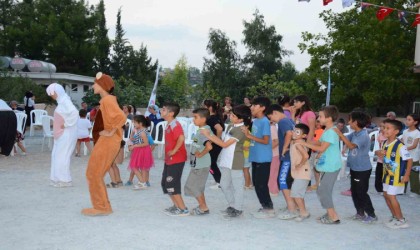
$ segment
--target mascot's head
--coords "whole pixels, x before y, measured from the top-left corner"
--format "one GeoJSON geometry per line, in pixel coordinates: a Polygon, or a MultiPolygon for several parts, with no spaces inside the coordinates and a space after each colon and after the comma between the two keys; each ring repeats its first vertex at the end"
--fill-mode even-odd
{"type": "Polygon", "coordinates": [[[110,76],[105,74],[101,72],[98,72],[96,75],[95,81],[94,82],[99,85],[106,91],[109,93],[113,91],[115,85],[114,82],[110,76]]]}

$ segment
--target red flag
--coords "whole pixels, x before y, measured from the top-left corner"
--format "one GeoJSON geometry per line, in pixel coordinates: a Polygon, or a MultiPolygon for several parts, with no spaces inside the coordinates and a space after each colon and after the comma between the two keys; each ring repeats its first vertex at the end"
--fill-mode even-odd
{"type": "Polygon", "coordinates": [[[411,26],[411,27],[415,27],[416,25],[420,24],[420,14],[416,14],[415,19],[411,26]]]}
{"type": "Polygon", "coordinates": [[[323,5],[325,6],[332,2],[334,0],[323,0],[323,5]]]}
{"type": "Polygon", "coordinates": [[[376,16],[379,21],[383,21],[388,15],[392,13],[394,9],[393,8],[385,7],[380,7],[376,14],[376,16]]]}

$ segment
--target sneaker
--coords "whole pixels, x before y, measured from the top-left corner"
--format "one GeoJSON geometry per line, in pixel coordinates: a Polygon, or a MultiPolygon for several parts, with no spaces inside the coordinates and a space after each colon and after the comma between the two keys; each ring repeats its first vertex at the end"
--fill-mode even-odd
{"type": "Polygon", "coordinates": [[[147,187],[150,187],[151,185],[149,181],[147,181],[146,184],[147,187]]]}
{"type": "Polygon", "coordinates": [[[350,219],[356,221],[363,221],[367,218],[366,217],[365,215],[356,214],[352,216],[351,215],[350,219]]]}
{"type": "Polygon", "coordinates": [[[285,213],[281,214],[279,214],[278,218],[282,220],[286,220],[293,219],[299,216],[296,212],[286,211],[285,213]]]}
{"type": "Polygon", "coordinates": [[[294,219],[296,222],[300,222],[304,221],[304,220],[309,218],[310,217],[310,213],[306,214],[308,215],[300,215],[294,219]]]}
{"type": "Polygon", "coordinates": [[[193,209],[190,214],[193,215],[207,215],[209,214],[209,210],[204,211],[202,210],[198,207],[197,207],[193,209]]]}
{"type": "Polygon", "coordinates": [[[392,223],[390,223],[386,224],[387,227],[393,229],[401,229],[408,228],[409,226],[409,224],[408,224],[406,219],[404,218],[400,220],[396,219],[394,219],[392,223]]]}
{"type": "Polygon", "coordinates": [[[384,223],[387,227],[388,224],[393,224],[395,220],[396,222],[397,218],[393,216],[391,216],[388,220],[388,221],[384,223]]]}
{"type": "Polygon", "coordinates": [[[22,156],[26,156],[27,155],[26,152],[22,152],[21,154],[22,156]]]}
{"type": "Polygon", "coordinates": [[[270,196],[272,197],[276,197],[280,194],[278,193],[271,193],[270,191],[270,196]]]}
{"type": "Polygon", "coordinates": [[[252,185],[248,185],[250,186],[244,186],[245,191],[246,190],[250,190],[254,189],[254,186],[252,185]]]}
{"type": "Polygon", "coordinates": [[[172,206],[164,209],[165,214],[166,213],[171,212],[177,209],[178,208],[174,205],[172,206]]]}
{"type": "Polygon", "coordinates": [[[176,217],[180,217],[189,216],[190,214],[189,210],[187,208],[183,209],[181,209],[177,208],[177,209],[170,211],[172,212],[167,213],[167,215],[176,217]]]}
{"type": "Polygon", "coordinates": [[[366,216],[362,221],[363,223],[368,224],[372,224],[376,222],[377,220],[378,222],[378,217],[376,216],[366,216]]]}
{"type": "Polygon", "coordinates": [[[255,218],[259,219],[274,218],[276,215],[274,210],[272,209],[267,209],[261,208],[256,212],[252,213],[252,214],[255,218]]]}
{"type": "Polygon", "coordinates": [[[128,181],[123,185],[125,186],[129,186],[133,185],[132,181],[128,181]]]}
{"type": "Polygon", "coordinates": [[[348,196],[352,196],[352,193],[350,189],[349,190],[343,191],[342,190],[341,195],[348,196]]]}
{"type": "Polygon", "coordinates": [[[137,190],[146,189],[149,187],[145,184],[147,183],[138,182],[138,184],[134,185],[133,190],[137,190]]]}
{"type": "Polygon", "coordinates": [[[118,188],[119,186],[117,183],[111,182],[108,184],[106,184],[106,187],[109,188],[118,188]]]}
{"type": "Polygon", "coordinates": [[[222,215],[226,215],[233,211],[234,210],[236,210],[234,208],[229,206],[229,207],[224,210],[222,210],[220,211],[222,215]]]}
{"type": "Polygon", "coordinates": [[[217,183],[209,187],[210,189],[217,190],[221,188],[219,183],[217,183]]]}
{"type": "Polygon", "coordinates": [[[228,213],[223,216],[225,220],[226,219],[229,220],[233,218],[238,218],[242,216],[243,212],[244,211],[238,210],[237,210],[233,208],[233,210],[232,210],[228,213]]]}

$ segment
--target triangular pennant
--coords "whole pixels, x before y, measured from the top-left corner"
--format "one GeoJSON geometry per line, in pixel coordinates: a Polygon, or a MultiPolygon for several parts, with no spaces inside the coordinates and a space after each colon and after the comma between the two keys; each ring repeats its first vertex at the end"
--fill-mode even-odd
{"type": "Polygon", "coordinates": [[[415,19],[411,26],[411,27],[415,27],[416,25],[420,24],[420,14],[416,14],[415,19]]]}
{"type": "Polygon", "coordinates": [[[343,8],[349,7],[354,4],[355,0],[342,0],[342,4],[343,8]]]}
{"type": "Polygon", "coordinates": [[[398,17],[400,21],[402,24],[407,25],[408,23],[407,19],[406,18],[406,12],[404,11],[398,11],[398,17]]]}
{"type": "Polygon", "coordinates": [[[334,1],[332,0],[323,0],[323,5],[325,6],[334,1]]]}
{"type": "Polygon", "coordinates": [[[383,21],[387,16],[391,14],[394,10],[393,8],[385,7],[380,7],[376,14],[376,16],[379,21],[383,21]]]}

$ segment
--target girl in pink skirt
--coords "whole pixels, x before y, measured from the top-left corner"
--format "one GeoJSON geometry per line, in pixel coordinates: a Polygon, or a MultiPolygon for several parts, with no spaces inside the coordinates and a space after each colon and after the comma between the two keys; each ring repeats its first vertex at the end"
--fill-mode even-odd
{"type": "Polygon", "coordinates": [[[134,125],[136,132],[130,138],[133,144],[129,146],[129,150],[132,151],[129,166],[129,170],[133,171],[137,177],[139,181],[137,185],[134,185],[133,189],[137,190],[142,189],[147,189],[147,184],[146,184],[149,180],[149,172],[150,168],[154,166],[154,161],[151,148],[148,140],[147,129],[150,125],[150,121],[142,115],[136,115],[133,119],[134,125]]]}

